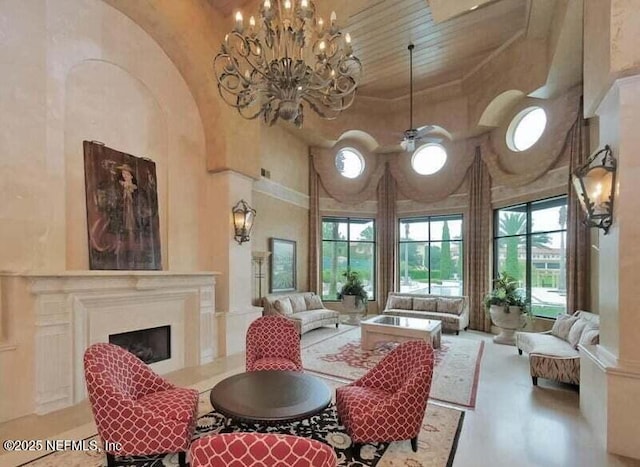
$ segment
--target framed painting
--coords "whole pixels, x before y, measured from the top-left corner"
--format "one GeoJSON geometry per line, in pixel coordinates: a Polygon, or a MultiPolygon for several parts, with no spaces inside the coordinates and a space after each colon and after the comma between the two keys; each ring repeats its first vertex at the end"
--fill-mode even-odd
{"type": "Polygon", "coordinates": [[[84,152],[85,180],[89,253],[89,266],[91,270],[162,270],[158,207],[156,167],[152,160],[133,156],[107,147],[101,143],[84,141],[84,152]]]}
{"type": "Polygon", "coordinates": [[[296,241],[274,238],[270,238],[269,248],[271,253],[270,260],[269,289],[270,293],[276,293],[296,290],[296,241]]]}

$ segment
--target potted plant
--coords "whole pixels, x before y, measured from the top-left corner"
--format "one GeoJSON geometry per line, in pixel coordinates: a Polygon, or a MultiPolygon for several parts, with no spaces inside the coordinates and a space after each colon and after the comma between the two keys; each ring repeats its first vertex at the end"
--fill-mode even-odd
{"type": "Polygon", "coordinates": [[[368,296],[363,284],[357,272],[356,272],[349,269],[341,275],[346,279],[338,294],[338,298],[341,299],[345,312],[350,313],[357,313],[363,309],[366,311],[368,296]]]}
{"type": "Polygon", "coordinates": [[[526,318],[529,312],[527,304],[521,293],[518,289],[518,284],[516,280],[505,272],[502,272],[497,279],[493,280],[493,289],[484,296],[484,303],[493,323],[502,330],[500,334],[494,337],[494,342],[502,344],[515,345],[515,331],[522,328],[526,323],[526,318]]]}

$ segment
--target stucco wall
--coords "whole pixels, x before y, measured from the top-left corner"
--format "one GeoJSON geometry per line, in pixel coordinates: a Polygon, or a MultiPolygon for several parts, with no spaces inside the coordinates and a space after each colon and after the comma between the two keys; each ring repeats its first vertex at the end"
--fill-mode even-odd
{"type": "MultiPolygon", "coordinates": [[[[199,112],[183,78],[165,53],[142,29],[121,13],[100,0],[2,0],[0,4],[0,167],[0,271],[57,273],[73,269],[88,269],[88,257],[82,140],[96,140],[116,149],[156,161],[157,170],[163,269],[175,271],[213,269],[213,259],[206,238],[207,201],[201,198],[206,173],[204,136],[199,112]]],[[[0,387],[0,421],[32,413],[34,367],[33,318],[30,303],[17,302],[8,293],[0,302],[0,387]]],[[[14,283],[9,279],[1,284],[6,292],[14,283]]]]}
{"type": "Polygon", "coordinates": [[[4,65],[0,80],[0,168],[3,173],[0,194],[4,201],[0,207],[0,270],[17,271],[88,269],[82,140],[96,140],[116,149],[156,161],[159,186],[160,226],[164,269],[194,270],[211,266],[199,254],[198,197],[204,170],[204,137],[198,109],[181,75],[157,44],[140,28],[119,12],[99,0],[58,0],[53,4],[36,0],[4,0],[0,5],[2,36],[0,43],[0,60],[4,65]]]}

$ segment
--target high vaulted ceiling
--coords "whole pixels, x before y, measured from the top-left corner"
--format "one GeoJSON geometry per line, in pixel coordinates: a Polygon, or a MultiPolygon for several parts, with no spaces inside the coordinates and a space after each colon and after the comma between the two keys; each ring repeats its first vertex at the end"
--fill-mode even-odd
{"type": "MultiPolygon", "coordinates": [[[[414,58],[414,88],[416,92],[463,79],[471,72],[491,58],[494,53],[516,36],[523,34],[527,30],[530,10],[530,0],[501,0],[497,1],[475,0],[480,6],[473,11],[465,10],[454,17],[438,23],[433,17],[439,17],[426,0],[316,0],[316,5],[321,15],[326,17],[333,8],[337,11],[343,30],[349,32],[353,38],[354,53],[363,63],[363,80],[359,89],[359,95],[387,99],[393,99],[405,96],[409,93],[409,59],[407,47],[410,42],[415,43],[414,58]]],[[[255,14],[259,5],[259,0],[208,0],[212,5],[225,15],[231,15],[241,9],[245,15],[255,14]]],[[[435,4],[432,0],[433,8],[442,8],[435,4]]],[[[451,5],[444,3],[449,10],[451,5]]]]}
{"type": "Polygon", "coordinates": [[[488,58],[494,52],[517,34],[522,33],[526,26],[527,0],[501,0],[436,25],[430,8],[424,0],[376,0],[349,19],[348,29],[354,39],[354,53],[363,63],[363,81],[359,90],[361,95],[383,98],[397,98],[408,94],[409,84],[409,57],[407,47],[410,42],[415,43],[414,58],[414,91],[419,91],[461,79],[488,58]]]}

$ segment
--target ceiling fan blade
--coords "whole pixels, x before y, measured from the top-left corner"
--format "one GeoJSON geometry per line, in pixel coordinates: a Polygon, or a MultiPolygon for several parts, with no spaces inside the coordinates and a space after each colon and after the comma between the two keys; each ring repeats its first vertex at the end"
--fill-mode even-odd
{"type": "Polygon", "coordinates": [[[424,126],[417,128],[417,134],[420,138],[421,137],[428,134],[429,132],[433,131],[434,127],[433,125],[427,125],[425,126],[424,126]]]}

